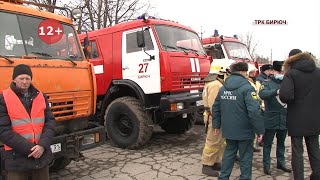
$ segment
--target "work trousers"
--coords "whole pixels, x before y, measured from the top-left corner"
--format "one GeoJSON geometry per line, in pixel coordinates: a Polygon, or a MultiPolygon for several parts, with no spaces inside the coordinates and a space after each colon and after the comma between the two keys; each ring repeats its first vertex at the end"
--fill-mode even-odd
{"type": "Polygon", "coordinates": [[[222,162],[221,173],[218,179],[221,180],[229,180],[230,175],[232,171],[238,150],[239,150],[240,162],[240,172],[241,172],[240,176],[240,180],[251,180],[252,178],[252,168],[253,150],[252,148],[253,144],[253,140],[234,140],[226,139],[227,144],[225,149],[224,156],[222,162]]]}
{"type": "Polygon", "coordinates": [[[221,163],[225,147],[225,140],[222,136],[222,130],[221,132],[220,130],[218,135],[214,135],[213,133],[212,122],[212,118],[209,118],[208,128],[206,138],[205,146],[203,150],[202,157],[202,163],[203,165],[212,166],[216,163],[221,163]]]}
{"type": "Polygon", "coordinates": [[[287,130],[273,129],[266,129],[265,132],[264,137],[263,156],[263,162],[264,168],[270,169],[271,160],[270,155],[274,136],[276,136],[277,140],[276,154],[277,160],[277,166],[286,167],[285,160],[285,141],[287,134],[287,130]]]}
{"type": "Polygon", "coordinates": [[[318,134],[313,136],[291,136],[292,159],[292,166],[294,178],[294,180],[304,180],[304,166],[303,151],[304,153],[303,144],[303,137],[305,140],[305,142],[307,149],[309,160],[312,172],[311,177],[310,175],[310,180],[320,180],[320,157],[319,142],[319,138],[318,134]]]}
{"type": "Polygon", "coordinates": [[[41,169],[26,171],[8,171],[7,174],[7,180],[29,180],[29,177],[31,177],[31,180],[49,180],[49,168],[48,166],[46,167],[41,169]]]}

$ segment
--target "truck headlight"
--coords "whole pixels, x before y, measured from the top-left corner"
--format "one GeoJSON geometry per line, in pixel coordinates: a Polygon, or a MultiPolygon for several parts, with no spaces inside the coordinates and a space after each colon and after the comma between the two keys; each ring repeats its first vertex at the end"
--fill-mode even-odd
{"type": "Polygon", "coordinates": [[[177,103],[177,110],[183,110],[184,109],[184,105],[181,101],[180,103],[177,103]]]}
{"type": "Polygon", "coordinates": [[[84,145],[94,144],[95,142],[95,134],[86,134],[88,135],[83,135],[83,138],[81,142],[81,145],[86,146],[84,145]]]}
{"type": "Polygon", "coordinates": [[[183,110],[184,109],[184,105],[181,101],[180,103],[174,103],[170,105],[170,110],[173,111],[183,110]]]}

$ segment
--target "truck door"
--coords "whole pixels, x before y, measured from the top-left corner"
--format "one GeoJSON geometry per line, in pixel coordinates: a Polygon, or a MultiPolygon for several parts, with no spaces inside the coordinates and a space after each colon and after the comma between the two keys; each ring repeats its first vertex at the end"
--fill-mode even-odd
{"type": "Polygon", "coordinates": [[[161,92],[160,77],[159,49],[156,42],[154,35],[151,28],[147,27],[144,29],[145,41],[145,48],[146,54],[143,50],[143,48],[139,48],[137,44],[137,31],[143,30],[140,28],[124,32],[122,36],[122,73],[123,79],[128,79],[133,81],[141,87],[145,94],[150,94],[157,93],[161,92]],[[149,55],[154,56],[154,59],[150,59],[149,55]]]}

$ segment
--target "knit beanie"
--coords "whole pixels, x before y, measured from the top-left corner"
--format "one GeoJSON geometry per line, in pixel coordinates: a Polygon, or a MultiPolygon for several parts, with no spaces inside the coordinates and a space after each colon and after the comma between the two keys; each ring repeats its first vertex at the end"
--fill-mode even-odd
{"type": "Polygon", "coordinates": [[[32,80],[32,73],[31,69],[28,65],[22,64],[18,64],[20,65],[15,66],[13,70],[12,79],[13,80],[18,76],[22,74],[25,74],[30,76],[32,80]]]}
{"type": "Polygon", "coordinates": [[[231,72],[246,71],[248,71],[248,64],[245,62],[236,62],[238,63],[233,63],[230,67],[231,72]]]}
{"type": "Polygon", "coordinates": [[[303,52],[299,49],[292,49],[289,53],[289,57],[293,56],[297,54],[298,54],[303,52]]]}

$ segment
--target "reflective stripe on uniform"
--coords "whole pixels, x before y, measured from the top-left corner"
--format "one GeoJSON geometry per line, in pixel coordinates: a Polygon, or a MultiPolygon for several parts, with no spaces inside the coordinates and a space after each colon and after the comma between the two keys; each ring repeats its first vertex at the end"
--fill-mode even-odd
{"type": "Polygon", "coordinates": [[[26,139],[33,139],[33,134],[19,134],[26,139]]]}
{"type": "Polygon", "coordinates": [[[35,135],[36,139],[39,140],[41,136],[41,133],[39,133],[35,135]]]}
{"type": "Polygon", "coordinates": [[[33,118],[33,121],[32,121],[34,124],[39,123],[44,123],[45,119],[46,118],[33,118]]]}
{"type": "Polygon", "coordinates": [[[30,119],[31,118],[23,118],[21,119],[11,120],[12,126],[16,126],[29,124],[31,122],[30,119]]]}
{"type": "Polygon", "coordinates": [[[219,151],[221,149],[216,148],[212,148],[207,145],[205,145],[204,150],[208,152],[209,153],[215,153],[219,151]]]}

